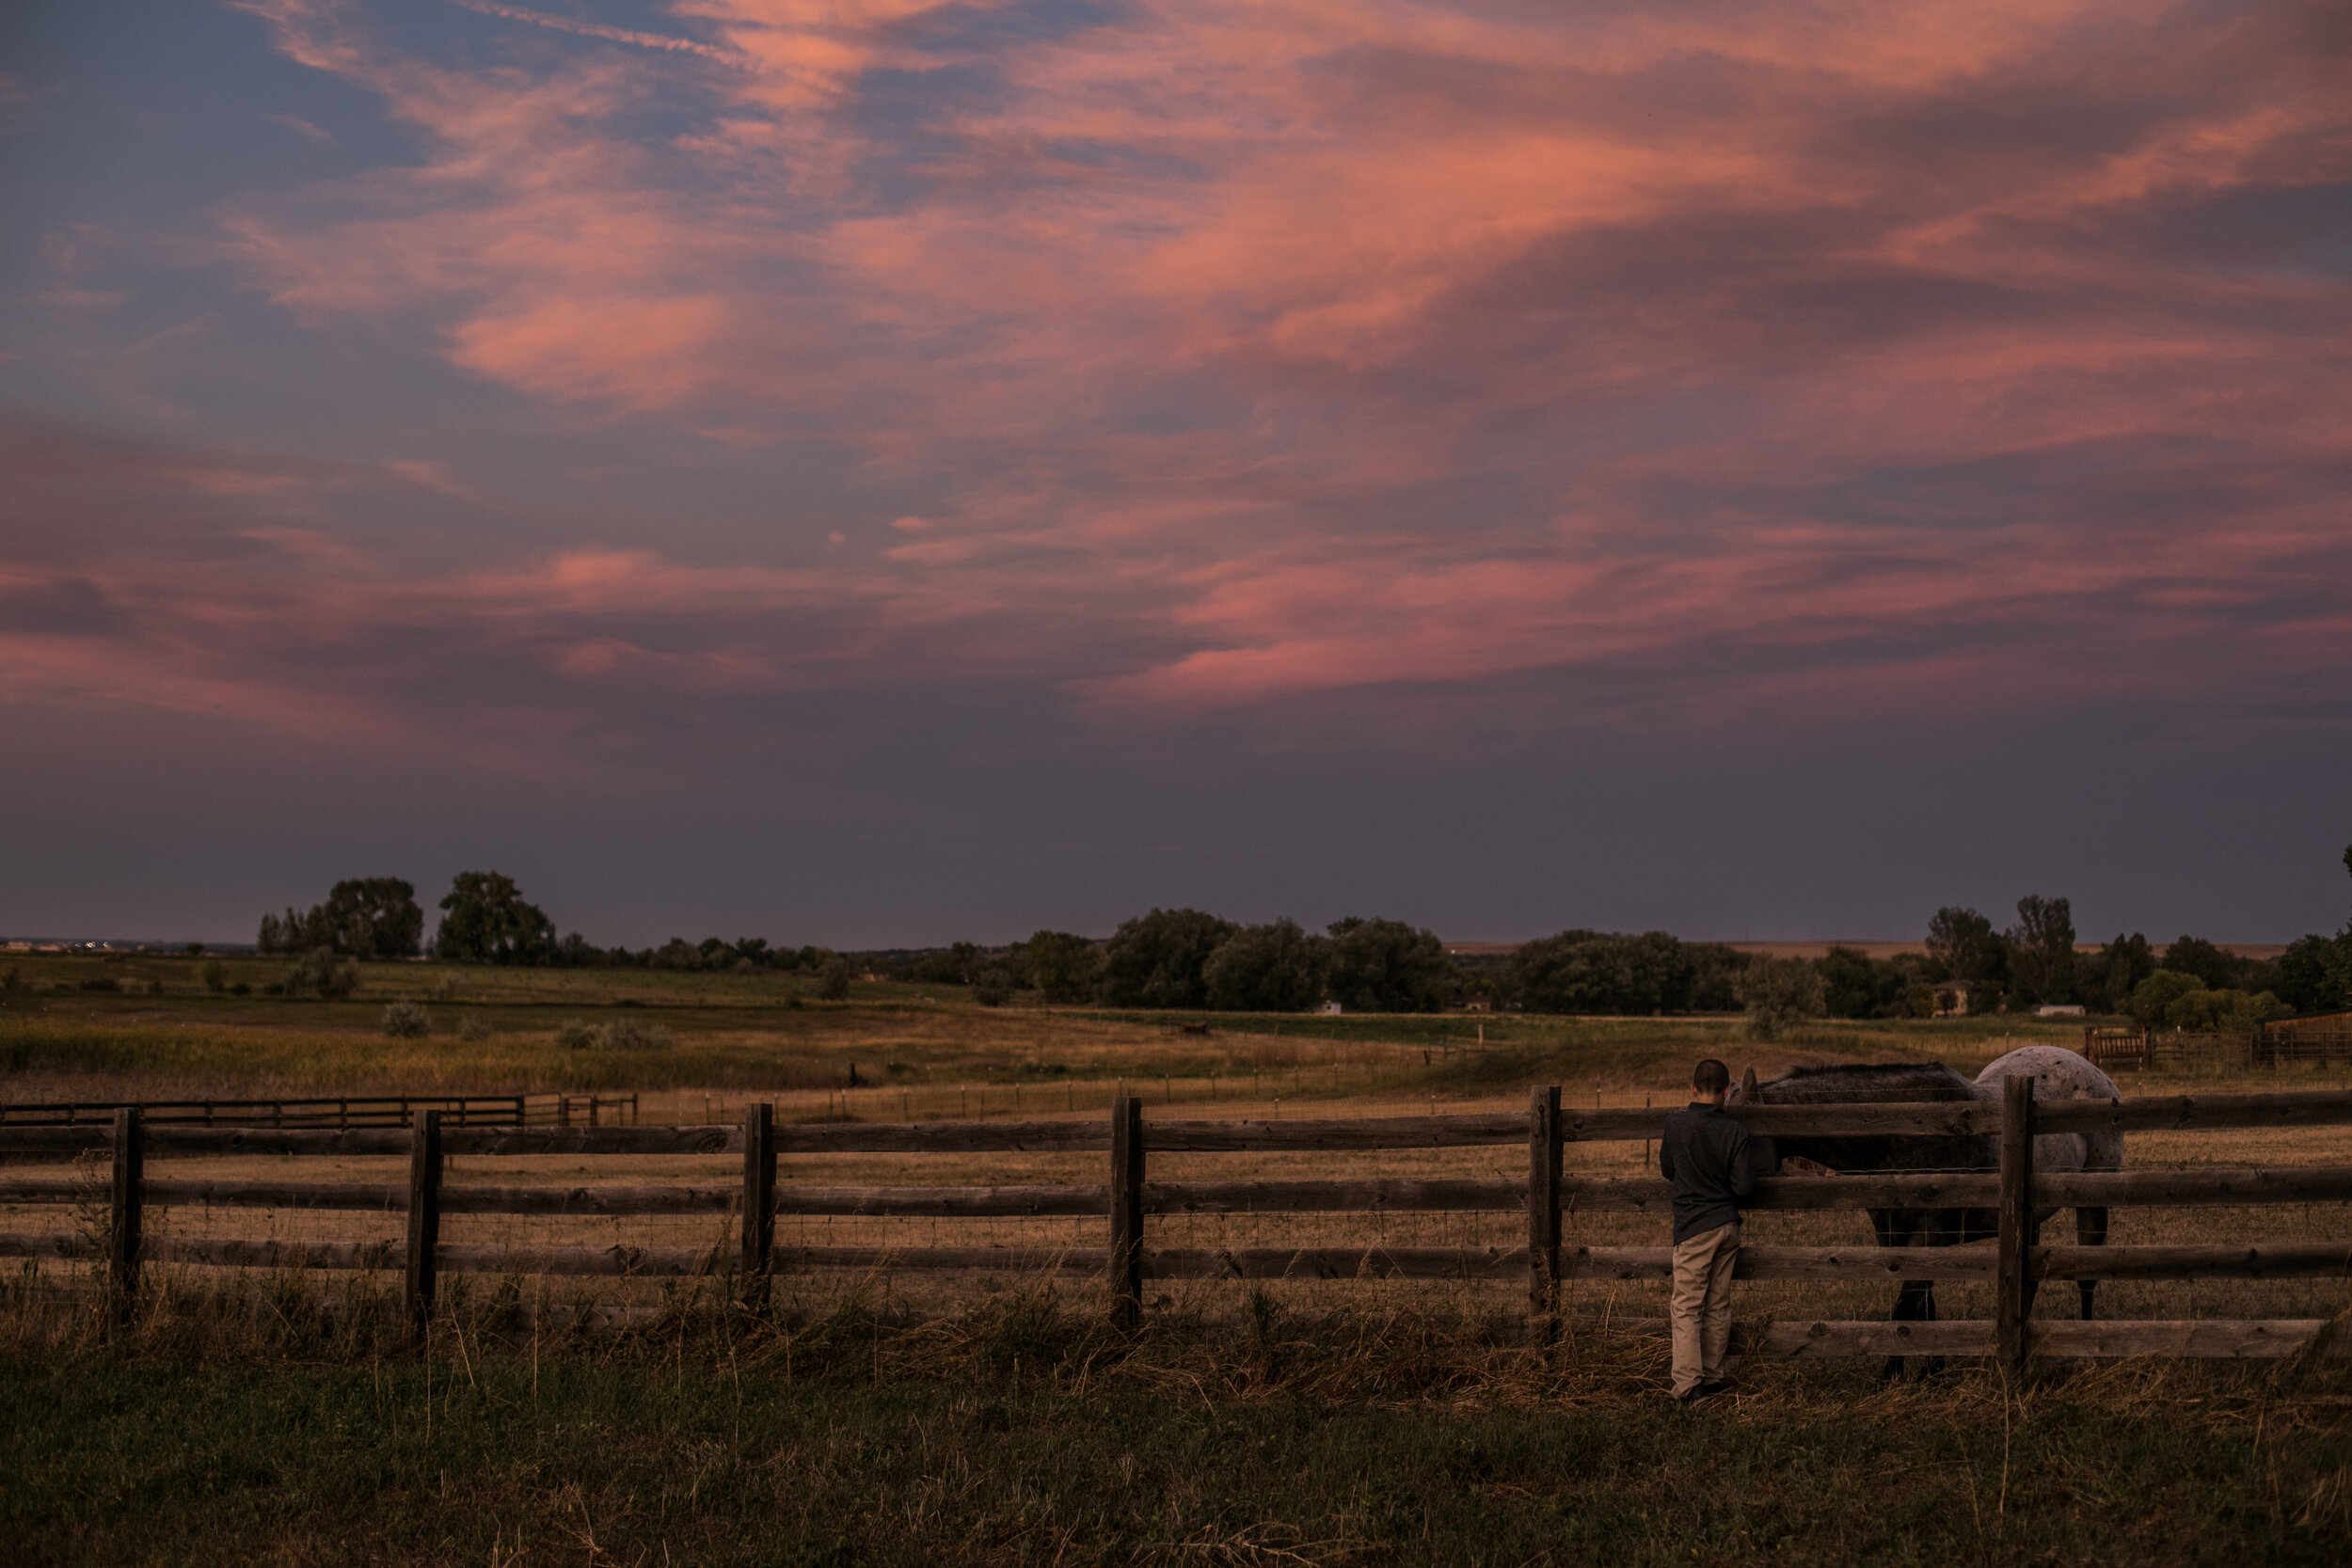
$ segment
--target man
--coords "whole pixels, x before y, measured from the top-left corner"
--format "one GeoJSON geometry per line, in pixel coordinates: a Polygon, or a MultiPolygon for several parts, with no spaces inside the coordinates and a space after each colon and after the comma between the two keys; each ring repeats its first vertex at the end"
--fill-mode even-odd
{"type": "Polygon", "coordinates": [[[1731,1077],[1724,1064],[1712,1058],[1697,1062],[1692,1077],[1692,1102],[1667,1118],[1660,1153],[1660,1172],[1670,1183],[1674,1222],[1673,1283],[1670,1307],[1673,1351],[1673,1395],[1680,1402],[1695,1402],[1729,1386],[1724,1372],[1731,1328],[1730,1286],[1740,1243],[1740,1201],[1755,1191],[1757,1154],[1770,1163],[1769,1149],[1754,1148],[1746,1128],[1723,1110],[1731,1077]]]}

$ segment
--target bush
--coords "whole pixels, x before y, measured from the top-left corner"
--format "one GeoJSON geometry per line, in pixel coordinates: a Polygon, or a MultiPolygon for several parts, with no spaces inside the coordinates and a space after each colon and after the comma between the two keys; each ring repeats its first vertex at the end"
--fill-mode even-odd
{"type": "Polygon", "coordinates": [[[567,1021],[557,1030],[556,1044],[566,1050],[666,1050],[674,1047],[674,1037],[666,1026],[625,1019],[596,1026],[576,1019],[567,1021]]]}
{"type": "Polygon", "coordinates": [[[1740,995],[1750,1015],[1750,1031],[1753,1037],[1763,1042],[1776,1039],[1792,1023],[1820,1015],[1823,1005],[1823,983],[1817,966],[1804,959],[1791,958],[1766,958],[1752,962],[1742,975],[1740,995]]]}
{"type": "Polygon", "coordinates": [[[421,1005],[410,1002],[393,1002],[385,1007],[381,1020],[381,1032],[389,1038],[417,1038],[425,1037],[430,1031],[431,1022],[428,1010],[421,1005]]]}
{"type": "Polygon", "coordinates": [[[349,997],[358,989],[359,976],[357,963],[346,958],[339,958],[330,948],[317,947],[305,954],[287,973],[283,985],[283,993],[292,996],[313,994],[325,1000],[339,1000],[349,997]]]}
{"type": "Polygon", "coordinates": [[[2145,1027],[2161,1027],[2170,1022],[2169,1014],[2174,1005],[2188,994],[2207,989],[2203,981],[2193,974],[2173,971],[2159,971],[2138,984],[2122,1009],[2125,1014],[2145,1027]]]}
{"type": "Polygon", "coordinates": [[[227,990],[227,968],[217,958],[207,960],[198,968],[199,976],[208,993],[219,994],[227,990]]]}
{"type": "Polygon", "coordinates": [[[837,955],[833,955],[824,961],[818,971],[818,995],[824,1001],[847,1001],[850,991],[851,971],[847,959],[837,955]]]}

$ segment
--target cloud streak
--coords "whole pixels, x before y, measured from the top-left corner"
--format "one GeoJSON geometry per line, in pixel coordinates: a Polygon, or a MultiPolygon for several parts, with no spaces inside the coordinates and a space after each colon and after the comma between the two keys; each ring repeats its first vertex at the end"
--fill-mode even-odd
{"type": "MultiPolygon", "coordinates": [[[[363,6],[253,0],[285,56],[373,93],[420,157],[224,205],[222,252],[248,284],[312,330],[357,323],[413,335],[462,373],[569,420],[689,433],[735,451],[834,451],[866,482],[933,498],[853,547],[810,553],[838,517],[780,516],[773,564],[685,565],[698,543],[485,548],[429,571],[312,557],[244,521],[240,588],[125,556],[15,565],[27,619],[9,645],[39,685],[105,668],[119,689],[167,690],[142,659],[192,662],[189,704],[248,688],[306,715],[340,689],[380,715],[429,712],[459,664],[502,671],[511,701],[587,729],[612,689],[722,703],[747,691],[1004,679],[1047,689],[1106,726],[1268,709],[1343,693],[1549,684],[1528,723],[1831,709],[2050,705],[2179,681],[2224,703],[2352,653],[2329,604],[2352,588],[2343,453],[2352,448],[2352,127],[2340,88],[2352,37],[2327,8],[2034,3],[1761,6],[914,5],[685,0],[647,13],[695,39],[459,0],[469,9],[580,39],[479,61],[393,43],[363,6]],[[120,662],[75,665],[46,653],[70,637],[114,638],[120,662]],[[58,630],[87,603],[113,630],[58,630]]],[[[230,500],[295,480],[199,458],[149,483],[230,500]]],[[[481,494],[406,449],[381,467],[459,505],[481,494]]],[[[356,490],[302,478],[314,537],[356,490]]]]}

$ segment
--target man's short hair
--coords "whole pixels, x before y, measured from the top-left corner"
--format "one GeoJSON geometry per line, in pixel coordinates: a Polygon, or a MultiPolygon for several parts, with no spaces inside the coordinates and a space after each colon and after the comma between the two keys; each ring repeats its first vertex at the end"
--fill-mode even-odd
{"type": "Polygon", "coordinates": [[[1701,1095],[1711,1096],[1726,1092],[1730,1084],[1730,1075],[1726,1065],[1717,1059],[1708,1058],[1697,1062],[1692,1076],[1692,1087],[1701,1095]]]}

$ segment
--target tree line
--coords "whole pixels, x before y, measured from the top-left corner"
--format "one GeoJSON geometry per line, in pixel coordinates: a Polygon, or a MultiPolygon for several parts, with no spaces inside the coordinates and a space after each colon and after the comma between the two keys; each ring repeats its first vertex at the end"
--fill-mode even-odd
{"type": "MultiPolygon", "coordinates": [[[[2208,1030],[2282,1014],[2352,1007],[2352,922],[2332,936],[2307,935],[2274,960],[2250,959],[2187,933],[2158,949],[2137,931],[2081,951],[2068,898],[2027,895],[2006,927],[1973,909],[1947,905],[1929,920],[1923,950],[1883,958],[1843,946],[1818,959],[1769,958],[1659,931],[1632,934],[1577,928],[1528,942],[1503,956],[1457,958],[1430,931],[1395,919],[1348,916],[1314,932],[1287,918],[1251,926],[1194,909],[1156,909],[1123,922],[1106,941],[1045,929],[1009,946],[840,953],[821,946],[777,946],[761,938],[673,940],[641,950],[598,947],[576,932],[558,939],[553,922],[499,872],[460,872],[444,897],[429,951],[443,960],[491,964],[781,974],[813,978],[819,997],[843,998],[859,973],[914,983],[966,987],[986,1006],[1027,995],[1049,1004],[1154,1009],[1299,1012],[1334,1003],[1346,1011],[1430,1012],[1474,1003],[1546,1013],[1634,1015],[1749,1011],[1766,1033],[1795,1018],[1898,1019],[2074,1006],[2158,1026],[2208,1030]]],[[[408,881],[382,877],[337,882],[322,905],[262,917],[258,946],[327,971],[334,959],[401,959],[423,953],[424,914],[408,881]]]]}

